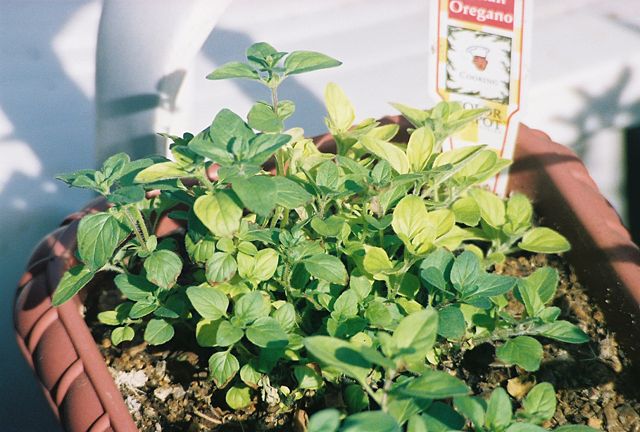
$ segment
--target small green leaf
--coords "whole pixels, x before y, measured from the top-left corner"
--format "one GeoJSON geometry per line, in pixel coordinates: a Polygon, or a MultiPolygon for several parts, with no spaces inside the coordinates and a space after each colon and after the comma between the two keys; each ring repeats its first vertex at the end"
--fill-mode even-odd
{"type": "Polygon", "coordinates": [[[393,265],[384,249],[365,245],[365,254],[363,262],[364,269],[373,275],[385,274],[393,269],[393,265]]]}
{"type": "Polygon", "coordinates": [[[232,278],[237,269],[237,263],[231,254],[223,252],[215,252],[206,263],[206,277],[208,282],[212,285],[219,282],[225,282],[232,278]]]}
{"type": "Polygon", "coordinates": [[[240,377],[243,382],[250,387],[254,388],[258,388],[258,384],[263,375],[262,373],[258,372],[254,366],[254,362],[250,361],[249,363],[245,363],[240,370],[240,377]]]}
{"type": "Polygon", "coordinates": [[[422,417],[425,422],[429,432],[442,432],[457,431],[462,429],[465,423],[465,419],[455,411],[447,404],[438,401],[433,403],[422,417]]]}
{"type": "Polygon", "coordinates": [[[543,304],[546,304],[552,300],[555,295],[559,278],[557,270],[551,267],[543,267],[538,269],[532,274],[525,278],[527,284],[538,293],[539,297],[543,304]]]}
{"type": "Polygon", "coordinates": [[[243,386],[242,387],[234,386],[229,389],[226,394],[225,400],[231,409],[235,410],[239,410],[248,407],[251,403],[250,388],[243,386]]]}
{"type": "Polygon", "coordinates": [[[258,102],[252,106],[247,116],[249,126],[259,131],[266,132],[279,132],[283,130],[284,126],[281,119],[273,110],[271,106],[263,102],[258,102]]]}
{"type": "Polygon", "coordinates": [[[151,165],[136,174],[134,181],[137,183],[154,183],[162,180],[175,179],[189,176],[189,172],[186,171],[175,162],[167,161],[169,162],[161,162],[151,165]]]}
{"type": "Polygon", "coordinates": [[[117,346],[123,342],[134,340],[133,339],[135,335],[135,331],[130,327],[126,326],[124,327],[118,327],[112,330],[111,336],[111,340],[113,344],[117,346]]]}
{"type": "Polygon", "coordinates": [[[571,247],[570,244],[566,238],[557,232],[549,228],[543,227],[537,227],[525,233],[520,243],[518,243],[518,247],[526,251],[551,254],[552,253],[560,253],[568,251],[571,247]]]}
{"type": "Polygon", "coordinates": [[[334,303],[332,317],[335,319],[342,319],[356,316],[358,313],[358,296],[354,291],[350,290],[346,290],[338,297],[334,303]]]}
{"type": "Polygon", "coordinates": [[[410,137],[408,142],[406,154],[411,168],[412,172],[421,172],[425,167],[433,151],[435,144],[435,137],[432,130],[426,127],[420,127],[413,132],[410,137]]]}
{"type": "Polygon", "coordinates": [[[157,310],[159,306],[157,302],[154,298],[148,298],[136,302],[131,308],[129,312],[129,317],[132,319],[138,319],[146,316],[152,313],[157,310]]]}
{"type": "Polygon", "coordinates": [[[533,209],[530,200],[525,195],[518,193],[511,195],[507,202],[506,213],[507,222],[504,227],[505,232],[510,236],[520,234],[526,230],[531,226],[531,221],[533,213],[533,209]]]}
{"type": "Polygon", "coordinates": [[[195,310],[204,318],[211,320],[217,320],[226,315],[229,302],[227,295],[221,290],[216,287],[200,286],[192,286],[187,288],[186,294],[195,310]]]}
{"type": "Polygon", "coordinates": [[[146,271],[146,276],[149,281],[161,287],[167,289],[173,287],[176,283],[179,276],[182,270],[182,259],[175,253],[168,250],[157,250],[150,255],[144,262],[144,267],[146,271]]]}
{"type": "Polygon", "coordinates": [[[393,320],[392,314],[388,308],[382,302],[374,301],[370,302],[366,309],[365,314],[365,318],[369,321],[370,325],[381,328],[385,328],[391,324],[393,320]]]}
{"type": "Polygon", "coordinates": [[[531,317],[535,317],[544,310],[544,304],[541,299],[538,290],[539,287],[536,282],[537,278],[529,279],[532,276],[520,279],[517,282],[517,297],[524,303],[527,314],[531,317]]]}
{"type": "Polygon", "coordinates": [[[413,352],[417,356],[424,356],[433,346],[437,335],[438,319],[438,314],[435,309],[425,309],[414,313],[403,318],[398,325],[392,336],[392,340],[394,341],[397,348],[401,350],[406,349],[413,352]]]}
{"type": "Polygon", "coordinates": [[[397,393],[410,397],[426,399],[441,399],[458,396],[463,396],[470,393],[470,389],[464,382],[453,376],[445,372],[433,370],[427,370],[419,377],[408,380],[404,383],[393,389],[393,393],[397,393]]]}
{"type": "Polygon", "coordinates": [[[111,213],[97,213],[88,215],[82,218],[78,226],[77,236],[78,246],[78,253],[81,259],[89,269],[96,271],[109,262],[120,243],[129,235],[130,231],[123,225],[111,213]]]}
{"type": "Polygon", "coordinates": [[[472,189],[469,193],[476,202],[480,210],[481,217],[490,225],[495,228],[501,227],[505,222],[505,205],[501,198],[493,193],[483,189],[472,189]]]}
{"type": "Polygon", "coordinates": [[[265,217],[269,216],[276,206],[276,202],[277,190],[275,186],[274,178],[270,176],[256,176],[246,179],[240,179],[234,180],[232,186],[233,190],[238,196],[246,208],[259,215],[265,217]]]}
{"type": "Polygon", "coordinates": [[[284,303],[277,309],[273,312],[272,316],[277,320],[281,327],[285,332],[290,332],[295,328],[296,324],[296,311],[294,305],[290,303],[284,303]]]}
{"type": "Polygon", "coordinates": [[[255,320],[246,330],[246,336],[253,344],[262,348],[282,348],[288,344],[288,339],[286,334],[282,329],[278,321],[271,317],[262,317],[255,320]]]}
{"type": "Polygon", "coordinates": [[[333,408],[329,409],[325,409],[312,415],[309,421],[307,428],[307,432],[336,432],[340,425],[340,412],[336,409],[333,408]]]}
{"type": "Polygon", "coordinates": [[[152,292],[157,288],[143,277],[143,276],[131,274],[119,274],[114,279],[114,281],[119,290],[129,299],[133,301],[138,301],[148,299],[152,292]]]}
{"type": "Polygon", "coordinates": [[[234,316],[241,320],[244,324],[250,324],[259,318],[268,316],[271,308],[269,302],[261,292],[257,291],[253,291],[243,295],[239,298],[234,307],[234,316]]]}
{"type": "Polygon", "coordinates": [[[365,431],[370,432],[401,432],[400,426],[392,416],[382,411],[367,411],[349,416],[343,422],[340,432],[361,432],[365,431]]]}
{"type": "Polygon", "coordinates": [[[461,292],[466,291],[473,287],[480,276],[481,270],[480,262],[476,255],[469,251],[465,251],[456,258],[451,269],[450,279],[456,289],[461,292]]]}
{"type": "Polygon", "coordinates": [[[405,153],[398,147],[391,143],[367,136],[362,136],[359,141],[364,148],[379,158],[388,162],[395,171],[400,174],[405,174],[409,172],[409,162],[405,153]]]}
{"type": "Polygon", "coordinates": [[[570,322],[562,320],[543,325],[538,329],[541,335],[553,339],[558,340],[562,342],[576,344],[587,343],[591,338],[578,327],[570,322]]]}
{"type": "Polygon", "coordinates": [[[541,423],[552,418],[555,413],[556,407],[556,397],[554,387],[549,383],[541,383],[534,386],[528,393],[522,402],[523,409],[528,418],[534,419],[536,423],[541,423]]]}
{"type": "Polygon", "coordinates": [[[253,277],[260,281],[267,281],[272,278],[277,268],[279,260],[279,254],[273,249],[267,248],[258,251],[254,258],[255,258],[255,265],[253,273],[253,277]]]}
{"type": "Polygon", "coordinates": [[[276,190],[276,203],[279,205],[288,209],[294,209],[306,205],[314,197],[305,190],[305,189],[293,180],[280,176],[275,176],[272,183],[276,190]]]}
{"type": "Polygon", "coordinates": [[[487,406],[485,425],[492,430],[502,430],[510,424],[513,416],[511,403],[506,391],[502,388],[498,386],[492,393],[487,406]]]}
{"type": "Polygon", "coordinates": [[[173,338],[175,331],[172,325],[164,319],[151,319],[148,323],[145,329],[144,336],[144,340],[153,345],[160,345],[167,342],[173,338]]]}
{"type": "Polygon", "coordinates": [[[528,371],[535,371],[539,369],[543,354],[542,345],[535,339],[529,336],[520,336],[508,340],[501,346],[496,349],[496,355],[501,361],[507,364],[515,364],[528,371]]]}
{"type": "Polygon", "coordinates": [[[371,367],[371,363],[363,357],[356,346],[346,341],[332,337],[322,336],[312,336],[304,339],[304,344],[308,352],[320,362],[321,366],[328,366],[356,380],[361,383],[365,383],[371,367]]]}
{"type": "Polygon", "coordinates": [[[453,305],[449,305],[438,311],[438,334],[443,337],[450,340],[457,340],[463,337],[466,329],[466,325],[463,314],[460,310],[460,308],[453,305]]]}
{"type": "Polygon", "coordinates": [[[334,83],[329,83],[326,87],[324,92],[325,102],[329,117],[328,116],[327,122],[329,130],[333,133],[345,132],[349,130],[355,121],[355,115],[353,107],[348,98],[340,87],[334,83]]]}
{"type": "Polygon", "coordinates": [[[249,140],[249,146],[242,155],[243,159],[252,164],[259,165],[264,164],[267,160],[273,156],[276,151],[290,142],[291,136],[286,134],[264,133],[254,137],[249,140]]]}
{"type": "Polygon", "coordinates": [[[107,197],[109,202],[120,205],[130,204],[135,203],[141,201],[145,198],[145,191],[143,187],[138,185],[131,186],[127,186],[118,188],[112,191],[107,197]]]}
{"type": "Polygon", "coordinates": [[[326,254],[316,254],[303,260],[304,265],[309,274],[315,278],[340,285],[346,285],[348,276],[344,264],[337,257],[326,254]]]}
{"type": "Polygon", "coordinates": [[[469,197],[465,197],[455,201],[451,208],[455,216],[456,222],[462,223],[469,226],[475,226],[479,223],[481,216],[479,206],[473,198],[469,197]]]}
{"type": "Polygon", "coordinates": [[[294,375],[298,383],[298,388],[303,389],[311,389],[316,390],[322,387],[323,383],[323,377],[311,367],[306,365],[297,365],[293,367],[294,375]]]}
{"type": "Polygon", "coordinates": [[[343,391],[343,399],[347,407],[349,413],[355,413],[363,411],[369,409],[369,397],[359,384],[350,384],[345,387],[343,391]]]}
{"type": "Polygon", "coordinates": [[[258,74],[250,65],[236,61],[226,63],[219,67],[205,77],[210,80],[216,80],[234,78],[245,78],[255,80],[260,79],[258,74]]]}
{"type": "Polygon", "coordinates": [[[429,120],[430,116],[429,111],[413,108],[402,104],[396,103],[391,103],[391,105],[399,111],[405,118],[411,122],[414,127],[418,128],[426,125],[429,120]]]}
{"type": "Polygon", "coordinates": [[[454,408],[471,421],[476,430],[481,430],[485,423],[486,402],[482,399],[477,397],[463,396],[453,398],[454,408]]]}
{"type": "Polygon", "coordinates": [[[338,66],[342,64],[340,61],[320,53],[311,51],[294,51],[287,56],[284,62],[285,74],[288,75],[292,75],[322,69],[330,68],[338,66]]]}
{"type": "Polygon", "coordinates": [[[194,209],[195,213],[202,223],[215,235],[221,237],[230,237],[239,230],[242,216],[242,208],[236,204],[236,203],[227,191],[217,191],[214,195],[209,194],[199,197],[194,204],[194,209]]]}
{"type": "Polygon", "coordinates": [[[254,61],[259,63],[263,63],[270,66],[271,62],[266,61],[269,59],[272,59],[280,54],[274,47],[269,44],[265,42],[258,42],[251,45],[246,51],[247,60],[254,61]]]}
{"type": "Polygon", "coordinates": [[[512,423],[504,432],[547,432],[547,429],[541,427],[530,423],[525,423],[520,422],[516,423],[512,423]]]}
{"type": "Polygon", "coordinates": [[[222,351],[214,354],[210,357],[208,363],[211,376],[214,382],[218,388],[224,388],[238,372],[239,368],[239,363],[236,357],[228,351],[222,351]]]}
{"type": "Polygon", "coordinates": [[[243,330],[235,326],[226,320],[219,320],[215,321],[204,319],[199,321],[196,327],[196,338],[199,345],[207,347],[214,346],[219,346],[224,347],[233,345],[245,336],[243,330]]]}
{"type": "Polygon", "coordinates": [[[53,306],[59,306],[68,301],[88,283],[92,280],[96,273],[96,272],[86,267],[82,264],[78,264],[65,272],[53,294],[52,301],[53,306]]]}
{"type": "Polygon", "coordinates": [[[557,432],[597,432],[597,430],[587,426],[583,425],[565,425],[557,428],[552,431],[557,432]]]}

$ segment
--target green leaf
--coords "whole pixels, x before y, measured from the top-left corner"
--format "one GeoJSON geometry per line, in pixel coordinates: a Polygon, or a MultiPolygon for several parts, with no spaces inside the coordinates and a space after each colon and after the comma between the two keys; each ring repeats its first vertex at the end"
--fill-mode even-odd
{"type": "Polygon", "coordinates": [[[189,141],[188,148],[195,153],[203,157],[205,157],[217,163],[224,165],[229,165],[234,161],[234,157],[227,149],[227,142],[214,142],[210,134],[210,128],[207,128],[199,133],[189,141]]]}
{"type": "Polygon", "coordinates": [[[264,62],[265,65],[269,65],[272,63],[266,61],[270,58],[277,57],[279,53],[274,47],[269,44],[265,42],[258,42],[251,45],[246,51],[246,55],[249,60],[256,61],[260,63],[264,62]]]}
{"type": "Polygon", "coordinates": [[[597,432],[597,430],[587,426],[583,425],[565,425],[557,428],[552,431],[557,432],[597,432]]]}
{"type": "Polygon", "coordinates": [[[131,274],[119,274],[114,279],[114,281],[119,290],[129,299],[133,301],[137,301],[147,299],[151,294],[157,288],[143,277],[143,276],[131,274]]]}
{"type": "Polygon", "coordinates": [[[239,363],[236,357],[228,351],[222,351],[214,354],[210,357],[208,363],[211,376],[214,382],[218,388],[224,388],[231,380],[235,376],[239,369],[239,363]]]}
{"type": "Polygon", "coordinates": [[[244,78],[258,80],[260,75],[250,66],[244,63],[234,61],[226,63],[219,67],[205,77],[210,80],[217,80],[233,78],[244,78]]]}
{"type": "Polygon", "coordinates": [[[123,342],[133,340],[135,335],[135,331],[130,327],[127,326],[123,327],[118,327],[112,330],[111,335],[111,340],[113,344],[117,346],[123,342]]]}
{"type": "Polygon", "coordinates": [[[206,263],[206,277],[208,282],[212,285],[219,282],[225,282],[232,278],[237,269],[237,263],[231,254],[223,252],[215,252],[206,263]]]}
{"type": "Polygon", "coordinates": [[[130,230],[125,228],[114,216],[109,213],[98,213],[88,215],[82,218],[78,226],[77,236],[78,246],[78,253],[81,259],[89,269],[96,271],[109,262],[118,246],[129,235],[130,230]]]}
{"type": "MultiPolygon", "coordinates": [[[[213,142],[213,147],[226,150],[235,156],[237,159],[242,160],[244,155],[248,152],[250,140],[255,137],[255,134],[242,118],[230,110],[226,109],[222,109],[215,117],[209,129],[209,135],[213,142]]],[[[197,151],[192,146],[192,142],[188,145],[192,150],[197,151]]]]}
{"type": "Polygon", "coordinates": [[[238,264],[238,269],[240,276],[248,279],[260,281],[266,281],[272,278],[277,268],[279,256],[275,250],[269,248],[258,251],[254,257],[240,252],[237,256],[238,264]]]}
{"type": "Polygon", "coordinates": [[[515,338],[507,340],[504,344],[496,349],[496,354],[499,360],[507,364],[515,364],[528,371],[535,371],[539,369],[543,354],[542,345],[535,339],[529,336],[519,336],[515,338]]]}
{"type": "Polygon", "coordinates": [[[330,131],[335,134],[336,133],[345,132],[349,130],[355,121],[355,116],[354,109],[349,99],[340,87],[334,83],[329,83],[326,87],[324,92],[325,102],[328,114],[327,124],[330,131]]]}
{"type": "Polygon", "coordinates": [[[392,416],[382,411],[366,411],[347,417],[343,422],[340,432],[361,432],[365,431],[370,432],[401,432],[400,426],[392,416]]]}
{"type": "Polygon", "coordinates": [[[481,273],[477,281],[477,287],[473,292],[471,297],[467,298],[467,301],[477,298],[483,298],[492,297],[505,294],[511,290],[515,286],[517,279],[509,276],[494,274],[481,273]]]}
{"type": "Polygon", "coordinates": [[[294,51],[287,56],[284,62],[285,74],[290,75],[298,74],[316,70],[330,68],[338,66],[342,64],[340,61],[320,53],[311,51],[294,51]]]}
{"type": "Polygon", "coordinates": [[[244,335],[243,330],[235,326],[226,320],[217,320],[215,321],[204,319],[198,322],[196,326],[196,340],[200,346],[208,347],[219,346],[224,347],[233,345],[241,339],[244,335]]]}
{"type": "Polygon", "coordinates": [[[332,317],[335,319],[340,319],[352,317],[358,315],[358,296],[354,291],[350,290],[346,290],[338,297],[334,303],[332,317]]]}
{"type": "Polygon", "coordinates": [[[312,276],[318,279],[344,286],[347,282],[347,271],[341,260],[334,256],[326,254],[317,254],[304,259],[303,261],[305,268],[309,273],[312,276]]]}
{"type": "Polygon", "coordinates": [[[194,204],[194,209],[195,213],[202,223],[215,235],[219,237],[230,237],[239,230],[242,216],[242,208],[236,204],[236,203],[227,191],[217,191],[214,195],[209,194],[199,197],[194,204]]]}
{"type": "Polygon", "coordinates": [[[79,264],[66,271],[60,281],[52,297],[52,304],[57,307],[68,301],[88,283],[92,280],[96,273],[96,271],[90,269],[81,264],[79,264]]]}
{"type": "Polygon", "coordinates": [[[175,331],[172,325],[164,319],[151,319],[148,323],[145,329],[144,336],[144,340],[148,342],[151,345],[160,345],[167,342],[173,338],[175,331]]]}
{"type": "Polygon", "coordinates": [[[138,319],[148,315],[152,313],[157,310],[159,306],[157,302],[154,298],[148,298],[136,302],[132,307],[129,312],[129,317],[133,319],[138,319]]]}
{"type": "Polygon", "coordinates": [[[463,396],[453,398],[454,408],[471,421],[476,430],[481,430],[485,423],[486,402],[482,399],[477,397],[463,396]]]}
{"type": "Polygon", "coordinates": [[[492,393],[487,406],[485,425],[492,430],[501,430],[507,427],[511,423],[513,414],[511,404],[509,397],[504,389],[498,386],[492,393]]]}
{"type": "Polygon", "coordinates": [[[384,249],[365,245],[365,254],[363,264],[365,270],[373,275],[385,274],[393,270],[393,265],[384,249]]]}
{"type": "Polygon", "coordinates": [[[426,422],[424,418],[420,415],[414,413],[408,420],[406,432],[428,432],[428,427],[426,422]]]}
{"type": "Polygon", "coordinates": [[[543,304],[546,304],[552,300],[555,295],[559,278],[557,270],[550,267],[543,267],[538,269],[533,273],[524,279],[527,285],[531,287],[530,289],[535,290],[543,304]]]}
{"type": "Polygon", "coordinates": [[[465,251],[456,258],[451,269],[450,279],[456,289],[461,292],[465,292],[474,286],[481,274],[481,268],[479,259],[475,254],[469,251],[465,251]]]}
{"type": "Polygon", "coordinates": [[[148,167],[137,173],[134,179],[135,183],[152,183],[163,180],[174,179],[185,177],[190,174],[182,168],[175,162],[168,161],[170,162],[164,162],[156,163],[148,167]]]}
{"type": "Polygon", "coordinates": [[[473,198],[469,197],[466,197],[459,199],[453,203],[451,208],[455,216],[456,222],[462,223],[469,226],[475,226],[479,223],[481,216],[479,206],[473,198]]]}
{"type": "Polygon", "coordinates": [[[369,397],[359,384],[350,384],[345,387],[343,391],[343,399],[347,407],[348,413],[355,413],[363,411],[368,409],[369,405],[369,397]]]}
{"type": "Polygon", "coordinates": [[[274,178],[269,176],[255,176],[248,179],[240,179],[234,180],[232,186],[233,190],[238,196],[246,208],[259,215],[265,217],[269,216],[276,206],[276,202],[277,190],[275,186],[274,178]]]}
{"type": "Polygon", "coordinates": [[[306,205],[314,197],[307,192],[304,188],[294,181],[281,176],[275,176],[272,183],[276,190],[276,203],[279,205],[288,209],[294,209],[306,205]]]}
{"type": "Polygon", "coordinates": [[[371,367],[371,363],[363,357],[356,346],[344,340],[326,336],[312,336],[304,339],[304,344],[308,352],[320,362],[321,366],[325,366],[330,367],[356,380],[360,383],[365,383],[371,367]]]}
{"type": "Polygon", "coordinates": [[[393,320],[390,310],[386,307],[384,303],[377,301],[373,301],[369,303],[365,312],[365,318],[369,321],[370,325],[381,328],[385,328],[391,324],[393,320]]]}
{"type": "Polygon", "coordinates": [[[161,287],[167,289],[173,287],[176,283],[179,276],[182,270],[182,259],[175,253],[168,250],[157,250],[150,255],[144,262],[144,268],[146,271],[146,276],[148,280],[161,287]]]}
{"type": "Polygon", "coordinates": [[[438,311],[438,334],[443,337],[450,340],[457,340],[463,337],[466,329],[466,325],[463,314],[457,306],[453,305],[449,305],[438,311]]]}
{"type": "Polygon", "coordinates": [[[323,383],[323,377],[311,367],[306,365],[297,365],[293,367],[295,377],[298,383],[298,388],[303,389],[312,389],[316,390],[322,387],[323,383]]]}
{"type": "Polygon", "coordinates": [[[283,130],[284,126],[282,121],[278,115],[273,110],[271,106],[263,102],[258,102],[252,106],[247,116],[249,126],[257,130],[264,132],[279,132],[283,130]]]}
{"type": "Polygon", "coordinates": [[[247,385],[253,388],[258,388],[258,384],[263,375],[262,373],[258,372],[254,366],[254,362],[250,361],[249,363],[245,363],[240,370],[240,377],[243,382],[247,385]]]}
{"type": "Polygon", "coordinates": [[[410,397],[426,399],[441,399],[458,396],[463,396],[469,394],[471,390],[464,382],[453,376],[445,372],[433,370],[427,370],[420,376],[406,381],[391,391],[395,393],[410,397]]]}
{"type": "Polygon", "coordinates": [[[536,282],[536,278],[531,279],[527,278],[518,279],[517,286],[517,297],[519,297],[525,306],[527,314],[531,317],[535,317],[544,310],[544,304],[541,299],[538,290],[539,287],[536,282]]]}
{"type": "Polygon", "coordinates": [[[427,426],[427,430],[430,432],[444,432],[457,431],[462,429],[465,423],[465,420],[447,404],[438,401],[433,403],[426,412],[422,416],[427,426]]]}
{"type": "Polygon", "coordinates": [[[571,247],[570,244],[566,238],[557,232],[549,228],[543,227],[537,227],[525,233],[520,243],[518,243],[518,247],[524,250],[532,252],[549,254],[554,253],[560,253],[569,251],[571,247]]]}
{"type": "Polygon", "coordinates": [[[519,423],[514,423],[509,426],[504,432],[545,432],[548,430],[542,427],[532,424],[528,423],[524,423],[518,422],[519,423]]]}
{"type": "Polygon", "coordinates": [[[497,228],[505,224],[505,205],[501,198],[493,193],[483,189],[472,189],[469,193],[476,202],[480,210],[481,217],[492,227],[497,228]]]}
{"type": "Polygon", "coordinates": [[[191,286],[186,289],[186,294],[195,310],[204,318],[212,320],[217,320],[226,315],[226,313],[229,303],[227,295],[221,290],[216,287],[200,286],[191,286]]]}
{"type": "Polygon", "coordinates": [[[394,231],[410,249],[419,249],[415,252],[425,252],[420,247],[425,243],[430,245],[436,237],[436,227],[429,223],[429,214],[426,209],[424,202],[420,197],[413,195],[408,195],[400,200],[393,212],[392,226],[394,231]]]}
{"type": "Polygon", "coordinates": [[[407,349],[411,355],[411,351],[417,356],[424,356],[433,347],[437,335],[438,319],[438,314],[435,309],[425,309],[414,313],[403,318],[398,325],[392,336],[393,341],[399,350],[407,349]]]}
{"type": "Polygon", "coordinates": [[[399,111],[414,127],[418,128],[426,125],[430,117],[429,111],[413,108],[402,104],[396,103],[391,103],[391,105],[399,111]]]}
{"type": "Polygon", "coordinates": [[[250,388],[243,386],[242,387],[234,386],[228,390],[225,396],[225,400],[231,409],[235,410],[239,410],[248,407],[251,403],[250,388]]]}
{"type": "Polygon", "coordinates": [[[533,209],[530,200],[525,195],[518,193],[511,195],[507,202],[506,213],[507,222],[503,229],[509,236],[520,234],[530,227],[533,214],[533,209]]]}
{"type": "Polygon", "coordinates": [[[340,425],[340,413],[337,409],[332,408],[328,409],[325,409],[312,415],[309,421],[307,428],[307,432],[336,432],[340,425]]]}
{"type": "Polygon", "coordinates": [[[435,144],[435,137],[432,130],[426,127],[420,127],[413,132],[410,137],[408,142],[406,154],[411,168],[412,172],[421,172],[425,167],[433,151],[435,144]]]}
{"type": "Polygon", "coordinates": [[[254,137],[249,140],[249,148],[244,152],[243,159],[251,163],[251,164],[260,165],[264,164],[268,159],[272,157],[277,150],[289,143],[291,136],[286,134],[264,133],[254,137]]]}
{"type": "Polygon", "coordinates": [[[388,162],[394,170],[400,174],[405,174],[409,172],[409,162],[405,153],[398,147],[391,143],[367,136],[362,136],[359,141],[364,148],[379,158],[388,162]]]}
{"type": "Polygon", "coordinates": [[[281,327],[285,332],[289,332],[293,330],[296,325],[296,311],[294,305],[290,303],[284,303],[277,309],[273,312],[272,316],[277,320],[281,327]]]}
{"type": "Polygon", "coordinates": [[[256,320],[247,328],[246,333],[247,338],[255,345],[264,348],[282,348],[288,344],[288,339],[286,334],[282,329],[279,323],[275,318],[269,317],[261,317],[256,320]]]}
{"type": "Polygon", "coordinates": [[[145,191],[143,187],[138,185],[131,186],[127,186],[118,188],[111,192],[108,196],[108,201],[115,204],[122,205],[134,203],[141,201],[145,199],[145,191]]]}
{"type": "Polygon", "coordinates": [[[553,339],[558,340],[562,342],[576,344],[587,343],[590,339],[590,337],[575,325],[567,321],[560,320],[549,324],[545,324],[538,329],[541,335],[553,339]]]}
{"type": "Polygon", "coordinates": [[[556,397],[554,387],[549,383],[541,383],[534,386],[528,393],[522,402],[522,406],[527,417],[535,420],[536,423],[541,423],[552,418],[555,413],[556,407],[556,397]]]}
{"type": "Polygon", "coordinates": [[[253,291],[243,295],[240,297],[234,306],[234,317],[236,317],[245,324],[250,324],[259,318],[268,316],[270,312],[271,307],[269,302],[261,292],[257,291],[253,291]]]}

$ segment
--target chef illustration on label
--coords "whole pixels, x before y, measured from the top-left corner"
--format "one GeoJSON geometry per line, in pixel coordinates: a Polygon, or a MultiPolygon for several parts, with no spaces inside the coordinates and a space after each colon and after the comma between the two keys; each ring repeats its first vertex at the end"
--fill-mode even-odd
{"type": "Polygon", "coordinates": [[[474,96],[504,104],[508,104],[510,75],[511,43],[510,38],[489,33],[450,26],[448,30],[447,71],[447,77],[446,86],[449,91],[463,95],[474,96]]]}

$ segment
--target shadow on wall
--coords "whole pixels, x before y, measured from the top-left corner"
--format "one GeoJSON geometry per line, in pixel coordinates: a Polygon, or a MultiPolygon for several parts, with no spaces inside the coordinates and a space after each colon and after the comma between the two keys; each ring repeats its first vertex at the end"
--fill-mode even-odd
{"type": "MultiPolygon", "coordinates": [[[[294,125],[302,128],[309,134],[318,134],[327,131],[323,119],[326,113],[323,101],[301,84],[297,77],[288,77],[279,88],[279,96],[281,100],[292,99],[296,106],[295,114],[285,123],[288,128],[294,125]]],[[[231,61],[246,61],[244,53],[249,46],[257,41],[252,40],[247,34],[220,27],[216,27],[204,44],[201,52],[218,66],[231,61]]],[[[258,83],[243,79],[236,79],[232,82],[250,99],[256,101],[269,99],[268,92],[264,86],[258,83]]],[[[247,113],[237,113],[243,117],[247,113]]]]}
{"type": "Polygon", "coordinates": [[[59,427],[32,374],[17,348],[13,329],[12,308],[16,285],[32,248],[43,235],[55,228],[57,222],[88,199],[90,195],[80,192],[69,192],[66,187],[54,180],[54,174],[89,165],[93,159],[93,104],[68,76],[54,51],[52,41],[83,3],[57,2],[54,8],[36,2],[4,2],[0,7],[0,27],[2,31],[0,50],[5,55],[0,70],[0,113],[6,125],[0,134],[0,150],[4,155],[0,164],[3,171],[0,184],[0,208],[2,212],[0,228],[0,273],[3,277],[0,319],[0,415],[3,431],[57,431],[59,427]]]}

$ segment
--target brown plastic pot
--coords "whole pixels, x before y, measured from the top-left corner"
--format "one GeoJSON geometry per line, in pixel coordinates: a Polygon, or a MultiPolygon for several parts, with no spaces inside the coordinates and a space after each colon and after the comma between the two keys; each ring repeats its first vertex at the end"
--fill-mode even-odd
{"type": "MultiPolygon", "coordinates": [[[[640,252],[621,223],[616,213],[602,196],[579,158],[567,148],[553,142],[544,133],[521,126],[508,190],[523,192],[531,198],[543,225],[552,227],[567,236],[572,245],[572,252],[565,254],[593,299],[603,308],[610,330],[617,332],[617,338],[635,365],[640,365],[640,350],[637,346],[640,296],[640,252]]],[[[81,211],[70,216],[37,246],[19,283],[14,310],[17,339],[24,356],[34,369],[52,408],[66,430],[71,432],[136,431],[135,425],[82,316],[82,295],[58,308],[51,307],[51,295],[64,271],[75,262],[76,232],[78,221],[83,215],[104,208],[104,202],[94,201],[81,211]]],[[[328,135],[316,139],[319,146],[328,152],[336,147],[328,135]]],[[[405,138],[407,123],[402,117],[389,117],[383,121],[399,123],[405,138]]]]}

